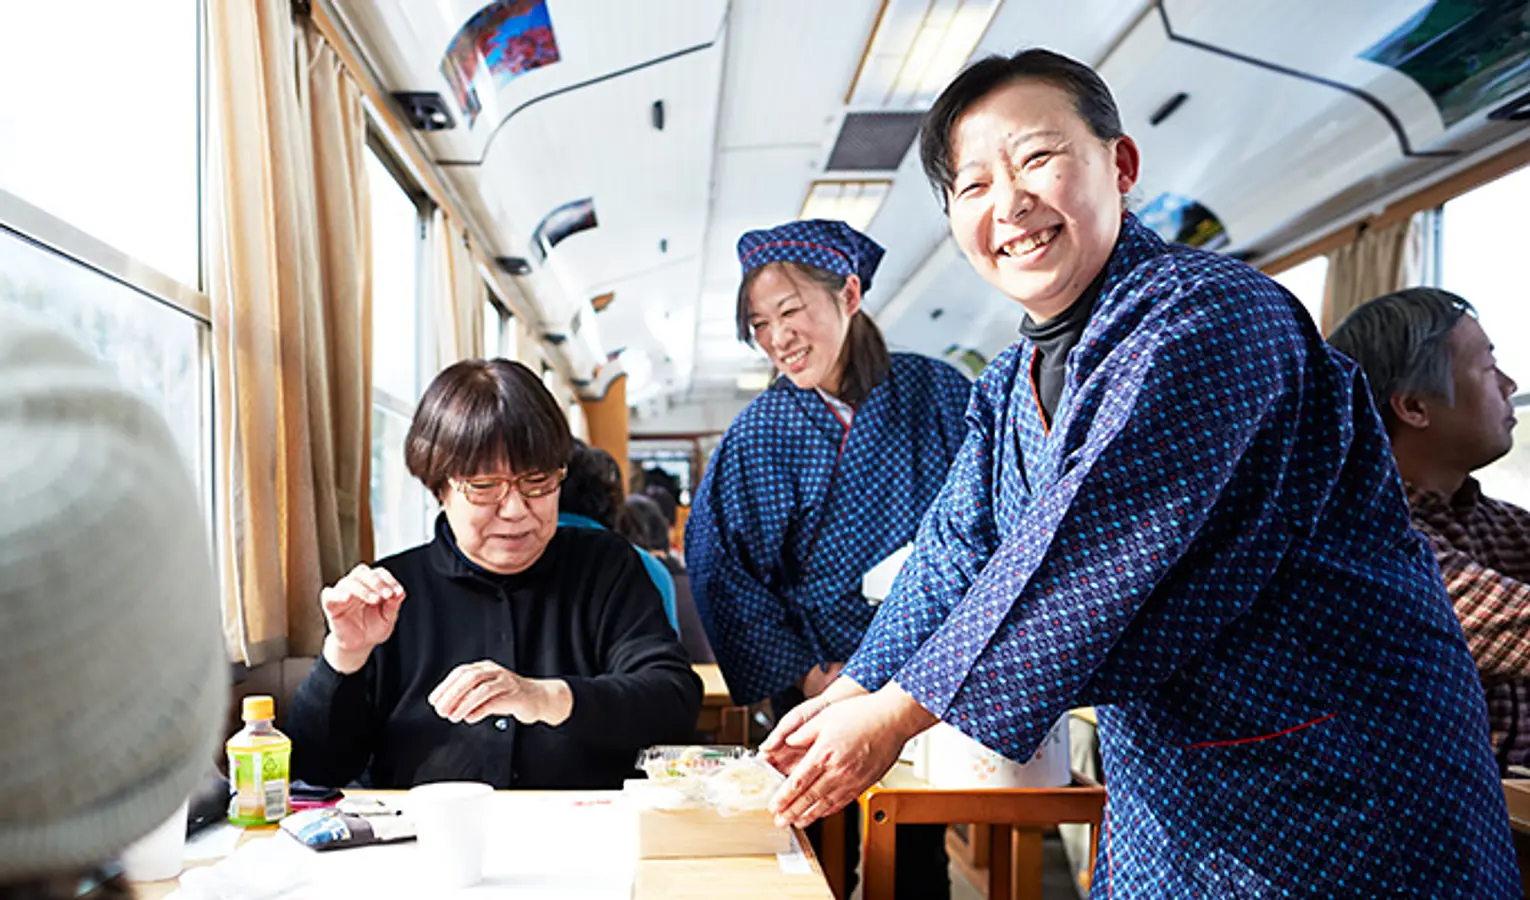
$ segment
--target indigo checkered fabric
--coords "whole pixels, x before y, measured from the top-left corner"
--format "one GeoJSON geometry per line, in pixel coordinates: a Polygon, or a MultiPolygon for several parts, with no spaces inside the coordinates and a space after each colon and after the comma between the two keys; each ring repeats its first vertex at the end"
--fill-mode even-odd
{"type": "Polygon", "coordinates": [[[1109,802],[1092,888],[1093,897],[1511,897],[1520,893],[1503,796],[1491,756],[1481,686],[1429,549],[1414,531],[1383,428],[1355,365],[1328,349],[1296,301],[1269,278],[1234,260],[1164,243],[1128,216],[1091,321],[1070,358],[1056,423],[1042,423],[1032,385],[1033,350],[1023,339],[990,365],[974,388],[968,436],[940,496],[921,525],[915,550],[846,672],[872,690],[893,679],[933,713],[1010,758],[1025,759],[1058,715],[1073,706],[1097,705],[1109,802]]]}
{"type": "Polygon", "coordinates": [[[741,236],[736,248],[743,274],[773,262],[792,262],[814,266],[844,276],[855,273],[860,280],[862,294],[870,290],[873,275],[884,254],[883,248],[872,239],[840,221],[815,219],[789,222],[771,229],[750,231],[741,236]]]}
{"type": "Polygon", "coordinates": [[[718,662],[736,703],[754,703],[794,685],[815,664],[849,660],[875,611],[859,590],[864,573],[913,538],[920,519],[938,492],[965,433],[964,413],[971,384],[950,365],[915,355],[893,353],[890,375],[856,408],[848,431],[817,391],[799,389],[783,377],[750,404],[729,427],[694,495],[685,535],[686,561],[692,592],[718,662]]]}
{"type": "Polygon", "coordinates": [[[1430,542],[1486,691],[1492,745],[1501,769],[1530,764],[1530,511],[1482,495],[1478,481],[1471,477],[1450,497],[1405,485],[1415,528],[1430,542]]]}

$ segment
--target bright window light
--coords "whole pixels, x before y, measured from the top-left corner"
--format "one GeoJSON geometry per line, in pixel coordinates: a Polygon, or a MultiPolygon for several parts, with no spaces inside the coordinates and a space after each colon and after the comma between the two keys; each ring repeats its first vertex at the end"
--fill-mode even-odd
{"type": "Polygon", "coordinates": [[[0,187],[125,254],[185,284],[198,288],[198,63],[197,4],[183,0],[77,0],[67,3],[0,2],[0,97],[0,187]]]}
{"type": "Polygon", "coordinates": [[[1273,276],[1274,280],[1281,284],[1297,298],[1306,309],[1314,323],[1320,324],[1329,261],[1326,256],[1317,256],[1293,267],[1287,269],[1273,276]]]}

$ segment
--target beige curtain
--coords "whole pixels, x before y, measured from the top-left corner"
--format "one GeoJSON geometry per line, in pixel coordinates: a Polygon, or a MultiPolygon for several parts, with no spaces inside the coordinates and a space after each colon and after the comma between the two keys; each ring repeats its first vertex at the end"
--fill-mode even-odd
{"type": "Polygon", "coordinates": [[[1325,288],[1321,327],[1325,336],[1352,311],[1370,299],[1401,289],[1408,283],[1409,245],[1416,238],[1412,217],[1387,226],[1367,229],[1352,243],[1331,253],[1325,288]]]}
{"type": "Polygon", "coordinates": [[[227,640],[235,659],[256,665],[291,654],[317,654],[324,632],[317,592],[371,550],[368,492],[370,357],[370,257],[369,208],[363,166],[365,125],[359,92],[340,70],[338,60],[305,23],[293,24],[289,0],[207,4],[210,98],[207,198],[207,285],[212,304],[218,452],[220,558],[227,640]]]}
{"type": "Polygon", "coordinates": [[[432,247],[434,299],[438,369],[463,359],[482,357],[484,350],[483,317],[487,298],[485,286],[476,266],[463,231],[444,211],[437,209],[433,215],[432,230],[432,247]]]}

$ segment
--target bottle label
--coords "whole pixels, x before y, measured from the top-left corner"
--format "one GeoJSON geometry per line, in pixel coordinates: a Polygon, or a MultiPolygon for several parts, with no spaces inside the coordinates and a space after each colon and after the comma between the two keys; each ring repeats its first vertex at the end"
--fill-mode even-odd
{"type": "Polygon", "coordinates": [[[230,777],[235,789],[231,817],[237,824],[274,824],[287,814],[289,793],[288,772],[289,749],[277,750],[242,750],[228,752],[230,777]]]}

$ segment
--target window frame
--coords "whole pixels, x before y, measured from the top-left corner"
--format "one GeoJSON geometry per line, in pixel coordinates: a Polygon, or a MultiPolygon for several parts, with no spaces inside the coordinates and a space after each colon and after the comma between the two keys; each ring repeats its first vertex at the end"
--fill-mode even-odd
{"type": "MultiPolygon", "coordinates": [[[[218,448],[214,394],[211,301],[205,292],[163,273],[10,192],[0,189],[0,232],[134,292],[146,302],[156,303],[193,320],[197,335],[196,384],[198,432],[197,491],[214,546],[221,546],[224,530],[219,526],[216,465],[218,448]]],[[[204,254],[198,246],[199,272],[204,254]]],[[[199,143],[203,140],[199,116],[199,143]]],[[[197,181],[201,192],[200,168],[197,181]]]]}

